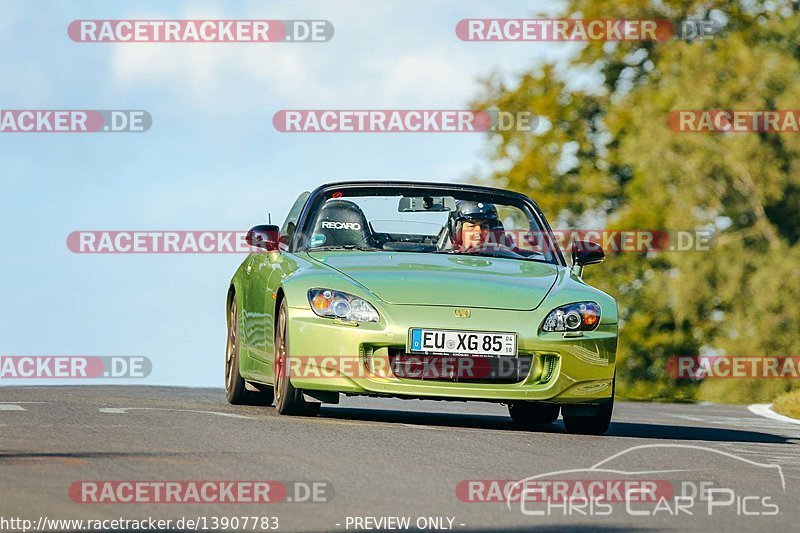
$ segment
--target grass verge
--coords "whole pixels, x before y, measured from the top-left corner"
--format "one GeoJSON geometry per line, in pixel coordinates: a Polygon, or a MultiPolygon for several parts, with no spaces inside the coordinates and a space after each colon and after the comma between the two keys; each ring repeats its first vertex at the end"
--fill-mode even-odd
{"type": "Polygon", "coordinates": [[[783,394],[779,396],[772,401],[772,407],[774,411],[783,415],[798,419],[800,419],[800,388],[783,394]]]}

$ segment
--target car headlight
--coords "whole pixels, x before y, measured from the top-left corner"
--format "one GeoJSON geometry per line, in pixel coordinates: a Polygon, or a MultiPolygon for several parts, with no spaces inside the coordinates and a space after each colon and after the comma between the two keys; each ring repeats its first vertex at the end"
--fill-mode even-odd
{"type": "Polygon", "coordinates": [[[349,294],[327,289],[310,289],[308,293],[308,299],[311,307],[315,314],[321,317],[332,318],[337,318],[359,322],[379,322],[380,318],[376,309],[369,303],[363,299],[349,294]]]}
{"type": "Polygon", "coordinates": [[[553,332],[576,331],[590,331],[596,329],[600,320],[600,309],[599,305],[593,302],[580,302],[559,307],[550,312],[546,318],[542,326],[542,331],[553,332]]]}

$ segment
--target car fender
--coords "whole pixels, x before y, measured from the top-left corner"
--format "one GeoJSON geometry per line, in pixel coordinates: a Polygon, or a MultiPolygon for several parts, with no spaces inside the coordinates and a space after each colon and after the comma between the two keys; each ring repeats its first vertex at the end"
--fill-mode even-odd
{"type": "Polygon", "coordinates": [[[310,259],[307,254],[292,254],[291,257],[296,267],[286,274],[282,274],[278,290],[282,291],[289,307],[303,309],[310,309],[308,298],[308,290],[314,288],[324,288],[347,293],[364,299],[375,305],[380,305],[381,301],[376,295],[354,280],[332,268],[317,261],[310,259]]]}
{"type": "Polygon", "coordinates": [[[244,259],[235,272],[229,283],[228,290],[226,293],[226,304],[225,308],[226,312],[226,323],[229,319],[229,312],[231,300],[230,296],[232,291],[234,292],[237,304],[237,308],[241,311],[243,308],[243,299],[245,287],[245,268],[250,258],[249,256],[244,259]]]}

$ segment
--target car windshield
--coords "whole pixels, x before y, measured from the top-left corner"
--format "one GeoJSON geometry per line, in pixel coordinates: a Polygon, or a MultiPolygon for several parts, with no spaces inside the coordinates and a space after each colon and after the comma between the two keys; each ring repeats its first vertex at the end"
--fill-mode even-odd
{"type": "Polygon", "coordinates": [[[408,187],[354,188],[346,187],[339,191],[334,188],[324,192],[312,204],[299,243],[299,249],[310,251],[338,250],[379,251],[486,256],[559,264],[552,241],[528,203],[515,196],[472,190],[468,191],[444,189],[439,191],[408,187]]]}

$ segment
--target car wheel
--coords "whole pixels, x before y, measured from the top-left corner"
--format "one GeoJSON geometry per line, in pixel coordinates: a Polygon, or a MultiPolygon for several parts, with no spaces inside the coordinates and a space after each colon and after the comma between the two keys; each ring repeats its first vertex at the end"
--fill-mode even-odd
{"type": "Polygon", "coordinates": [[[612,395],[609,401],[598,406],[597,412],[593,415],[588,416],[584,415],[571,415],[564,413],[563,418],[565,427],[568,433],[574,434],[593,435],[600,435],[604,434],[608,431],[611,421],[614,403],[615,379],[612,383],[612,395]]]}
{"type": "Polygon", "coordinates": [[[522,401],[520,402],[513,402],[508,405],[509,413],[516,426],[527,428],[535,426],[551,424],[556,421],[559,415],[560,408],[558,405],[533,402],[522,401]]]}
{"type": "Polygon", "coordinates": [[[280,415],[299,415],[314,416],[318,414],[320,409],[320,403],[304,401],[302,390],[296,388],[291,384],[289,367],[288,363],[289,357],[289,349],[287,321],[288,314],[286,301],[282,300],[279,310],[275,336],[274,379],[274,393],[276,409],[280,415]]]}
{"type": "Polygon", "coordinates": [[[229,403],[240,405],[270,405],[273,401],[271,388],[249,391],[245,380],[241,377],[240,370],[239,335],[238,324],[238,310],[235,297],[231,304],[226,347],[225,370],[225,383],[226,397],[229,403]]]}

